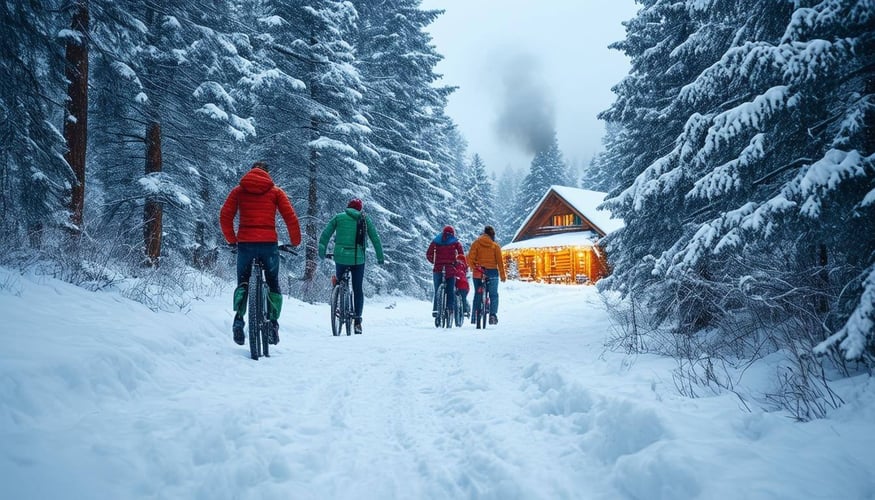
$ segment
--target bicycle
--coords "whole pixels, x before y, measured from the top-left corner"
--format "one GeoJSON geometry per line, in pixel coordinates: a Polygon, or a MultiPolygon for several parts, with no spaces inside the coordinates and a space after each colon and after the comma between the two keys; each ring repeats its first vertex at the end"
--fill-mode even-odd
{"type": "MultiPolygon", "coordinates": [[[[257,360],[261,357],[269,357],[269,345],[273,343],[273,327],[269,318],[268,307],[269,288],[264,277],[264,266],[260,259],[256,257],[251,260],[251,273],[247,288],[248,303],[247,308],[250,355],[251,359],[257,360]]],[[[296,255],[294,248],[290,245],[277,245],[280,250],[296,255]]]]}
{"type": "Polygon", "coordinates": [[[476,323],[476,329],[485,329],[488,322],[491,300],[489,292],[489,286],[490,278],[487,274],[485,268],[479,266],[478,270],[482,276],[480,286],[476,291],[475,298],[475,302],[472,306],[472,323],[476,323]],[[480,294],[479,308],[477,308],[477,303],[476,294],[480,294]]]}
{"type": "Polygon", "coordinates": [[[455,302],[456,306],[454,312],[455,327],[461,327],[464,323],[464,296],[460,290],[456,289],[455,294],[455,302]]]}
{"type": "Polygon", "coordinates": [[[446,265],[442,269],[441,281],[436,292],[437,300],[437,315],[435,318],[435,327],[451,328],[453,323],[453,317],[449,308],[449,300],[448,302],[449,292],[447,289],[446,272],[446,265]]]}
{"type": "MultiPolygon", "coordinates": [[[[340,336],[345,327],[347,337],[350,336],[352,331],[352,325],[355,314],[354,307],[350,268],[347,267],[340,277],[333,276],[333,286],[330,299],[332,332],[333,336],[340,336]]],[[[325,257],[333,259],[334,253],[328,253],[325,257]]]]}

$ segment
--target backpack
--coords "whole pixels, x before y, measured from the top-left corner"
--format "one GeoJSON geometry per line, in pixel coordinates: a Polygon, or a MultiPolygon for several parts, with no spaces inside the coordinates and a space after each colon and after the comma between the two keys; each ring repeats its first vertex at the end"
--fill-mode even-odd
{"type": "Polygon", "coordinates": [[[355,238],[355,242],[356,246],[362,246],[364,249],[366,235],[367,231],[367,225],[365,215],[362,213],[358,221],[357,222],[355,238]]]}

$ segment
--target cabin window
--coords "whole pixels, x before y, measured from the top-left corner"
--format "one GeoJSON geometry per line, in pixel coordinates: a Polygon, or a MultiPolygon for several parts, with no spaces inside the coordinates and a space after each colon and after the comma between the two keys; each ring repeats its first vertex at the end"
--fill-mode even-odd
{"type": "Polygon", "coordinates": [[[582,225],[582,221],[578,215],[572,214],[563,214],[561,215],[554,215],[552,218],[552,225],[557,227],[568,226],[578,226],[582,225]]]}

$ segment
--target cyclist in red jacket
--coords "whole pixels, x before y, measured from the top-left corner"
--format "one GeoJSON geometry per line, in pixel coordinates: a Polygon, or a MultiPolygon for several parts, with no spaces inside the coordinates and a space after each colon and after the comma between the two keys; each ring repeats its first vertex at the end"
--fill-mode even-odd
{"type": "Polygon", "coordinates": [[[286,193],[274,183],[268,172],[268,164],[259,160],[241,179],[239,185],[231,190],[220,211],[220,223],[223,234],[229,244],[237,249],[237,277],[238,286],[235,290],[233,304],[235,315],[232,329],[235,342],[242,346],[245,342],[243,313],[246,307],[248,283],[251,273],[252,258],[259,257],[265,268],[265,278],[270,291],[268,313],[273,329],[270,342],[274,344],[279,342],[277,321],[282,307],[282,296],[278,281],[279,263],[278,238],[276,227],[276,215],[278,211],[285,222],[292,246],[298,246],[301,241],[299,221],[286,193]],[[239,214],[237,232],[234,227],[234,218],[239,214]]]}
{"type": "Polygon", "coordinates": [[[455,261],[458,255],[464,255],[464,248],[456,237],[452,226],[448,225],[431,241],[426,253],[427,260],[433,264],[433,273],[434,295],[432,316],[437,318],[437,291],[442,279],[442,270],[445,275],[448,297],[448,309],[452,312],[454,308],[455,261]]]}

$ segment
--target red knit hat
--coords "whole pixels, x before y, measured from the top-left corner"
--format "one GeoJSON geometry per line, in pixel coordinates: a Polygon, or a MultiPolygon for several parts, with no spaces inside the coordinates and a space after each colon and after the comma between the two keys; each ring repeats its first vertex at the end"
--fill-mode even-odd
{"type": "Polygon", "coordinates": [[[352,208],[358,211],[361,211],[363,207],[363,203],[361,199],[357,198],[354,198],[349,201],[347,208],[352,208]]]}
{"type": "Polygon", "coordinates": [[[442,232],[445,234],[454,235],[454,229],[452,226],[448,225],[444,226],[444,227],[442,232]]]}

